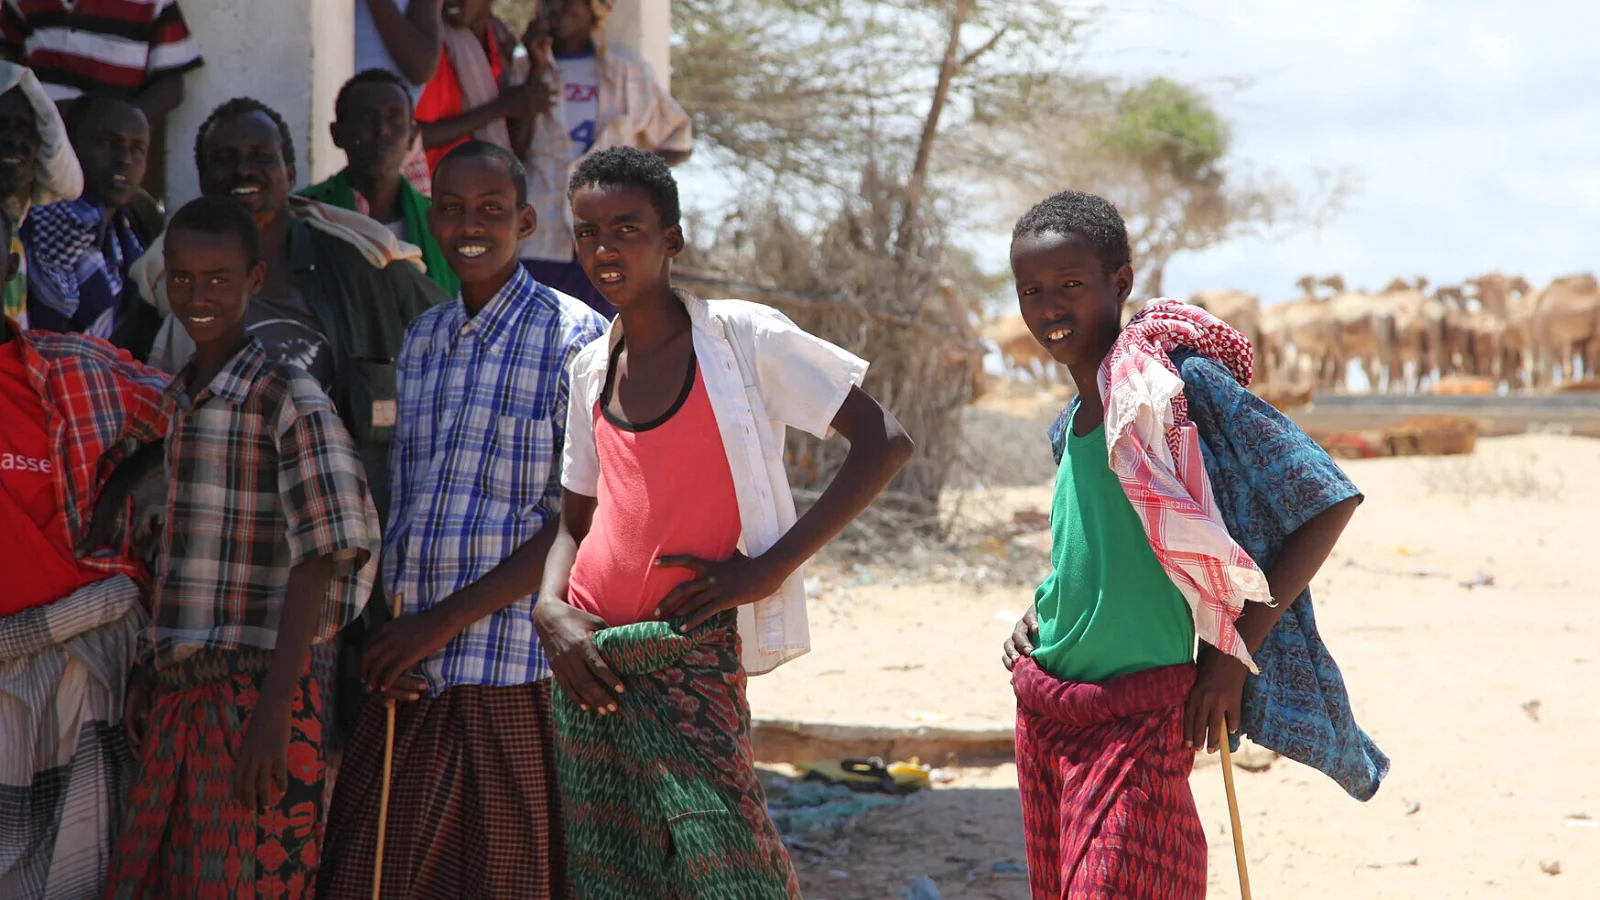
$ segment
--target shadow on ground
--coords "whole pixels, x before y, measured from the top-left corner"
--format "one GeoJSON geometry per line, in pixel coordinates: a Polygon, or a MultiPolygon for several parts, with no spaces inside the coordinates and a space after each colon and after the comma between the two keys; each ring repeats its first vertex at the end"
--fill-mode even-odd
{"type": "Polygon", "coordinates": [[[913,880],[926,875],[937,885],[942,900],[1028,900],[1019,799],[1015,788],[941,788],[907,798],[903,805],[873,810],[835,825],[831,829],[795,839],[792,851],[806,897],[815,900],[898,900],[913,880]]]}

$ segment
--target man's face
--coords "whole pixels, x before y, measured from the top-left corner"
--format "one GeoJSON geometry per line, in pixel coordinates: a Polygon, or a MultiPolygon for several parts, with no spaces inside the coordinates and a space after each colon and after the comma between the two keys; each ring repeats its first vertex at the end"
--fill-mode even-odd
{"type": "Polygon", "coordinates": [[[293,169],[285,163],[282,151],[282,138],[271,118],[261,112],[247,112],[216,122],[206,134],[202,147],[200,181],[202,193],[209,196],[229,196],[238,202],[260,222],[285,209],[295,175],[293,169]]]}
{"type": "Polygon", "coordinates": [[[74,148],[82,166],[88,191],[95,198],[114,208],[124,206],[132,200],[146,173],[150,130],[146,117],[137,107],[115,100],[99,101],[88,113],[74,135],[74,148]]]}
{"type": "Polygon", "coordinates": [[[479,284],[503,281],[519,263],[518,256],[519,242],[534,234],[536,219],[532,206],[517,203],[517,188],[507,166],[500,160],[481,158],[459,158],[441,162],[434,175],[432,204],[429,211],[430,229],[450,265],[464,284],[479,284]]]}
{"type": "Polygon", "coordinates": [[[265,270],[260,264],[250,265],[242,242],[236,234],[218,234],[178,229],[167,234],[164,263],[167,289],[172,311],[197,345],[240,340],[245,331],[244,320],[250,298],[260,290],[265,270]]]}
{"type": "Polygon", "coordinates": [[[332,128],[333,142],[347,154],[351,169],[372,175],[398,175],[417,130],[412,116],[410,96],[397,85],[386,82],[368,82],[353,86],[346,92],[345,101],[332,128]]]}
{"type": "Polygon", "coordinates": [[[681,226],[662,227],[661,217],[645,188],[629,185],[608,187],[585,187],[577,191],[572,199],[576,256],[593,284],[609,302],[621,309],[653,300],[667,283],[667,261],[681,254],[684,244],[681,226]]]}
{"type": "Polygon", "coordinates": [[[11,198],[30,191],[36,179],[36,164],[41,143],[36,113],[20,86],[0,96],[0,196],[11,198]]]}

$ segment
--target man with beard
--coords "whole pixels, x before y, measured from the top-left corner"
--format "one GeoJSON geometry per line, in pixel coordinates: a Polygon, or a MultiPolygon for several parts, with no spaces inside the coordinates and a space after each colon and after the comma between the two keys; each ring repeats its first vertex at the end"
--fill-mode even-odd
{"type": "Polygon", "coordinates": [[[385,225],[397,238],[420,247],[428,275],[449,297],[454,295],[460,284],[430,231],[427,218],[430,201],[404,177],[403,169],[410,146],[418,134],[410,93],[400,76],[386,69],[368,69],[354,76],[339,92],[335,105],[336,120],[330,126],[335,145],[347,153],[348,166],[333,177],[303,190],[301,196],[366,215],[385,225]]]}
{"type": "Polygon", "coordinates": [[[10,219],[9,250],[19,261],[11,270],[4,287],[1,311],[21,328],[28,328],[26,260],[18,229],[32,207],[79,197],[83,188],[83,176],[58,110],[35,75],[28,68],[0,61],[0,208],[10,219]]]}
{"type": "Polygon", "coordinates": [[[110,339],[127,300],[137,303],[136,293],[128,274],[149,241],[128,208],[142,182],[147,161],[151,128],[142,110],[122,100],[85,95],[67,106],[66,127],[85,174],[85,193],[78,199],[61,201],[37,208],[21,230],[29,261],[28,312],[31,327],[64,333],[77,332],[110,339]]]}
{"type": "MultiPolygon", "coordinates": [[[[137,634],[146,620],[139,596],[148,575],[130,546],[126,499],[142,474],[159,466],[168,419],[160,407],[165,375],[138,365],[103,342],[80,335],[26,332],[11,318],[0,318],[0,489],[0,569],[8,579],[0,597],[0,898],[84,900],[101,896],[131,762],[122,731],[123,688],[134,659],[137,634]]],[[[16,254],[0,254],[0,280],[8,273],[16,254]]],[[[0,239],[10,240],[10,218],[0,215],[0,239]]]]}
{"type": "MultiPolygon", "coordinates": [[[[368,217],[290,194],[295,178],[294,148],[287,124],[273,109],[252,98],[239,98],[221,105],[202,125],[196,137],[195,158],[204,195],[232,197],[254,216],[260,229],[265,282],[250,306],[247,331],[261,340],[269,358],[296,365],[313,375],[332,399],[361,456],[381,522],[387,518],[389,502],[389,452],[397,413],[395,364],[406,328],[414,317],[447,298],[421,271],[420,252],[368,217]]],[[[142,298],[168,316],[151,352],[152,365],[176,373],[194,354],[193,342],[171,315],[166,299],[163,243],[158,238],[133,270],[142,298]]],[[[382,621],[388,607],[379,598],[368,604],[369,613],[342,634],[339,691],[347,701],[360,696],[357,649],[372,615],[382,621]]],[[[345,701],[335,705],[341,724],[352,723],[357,704],[345,701]]]]}

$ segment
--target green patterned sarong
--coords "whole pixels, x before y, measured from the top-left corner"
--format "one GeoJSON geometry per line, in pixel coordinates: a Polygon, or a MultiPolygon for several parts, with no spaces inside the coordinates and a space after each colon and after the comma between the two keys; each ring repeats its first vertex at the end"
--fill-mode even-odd
{"type": "Polygon", "coordinates": [[[687,900],[787,900],[801,897],[798,881],[782,840],[768,814],[764,792],[756,774],[749,736],[750,719],[733,613],[725,613],[689,635],[680,635],[669,622],[646,622],[598,632],[595,646],[626,686],[615,713],[604,716],[584,711],[559,688],[553,691],[557,770],[567,827],[569,872],[581,900],[641,900],[648,897],[687,900]]]}

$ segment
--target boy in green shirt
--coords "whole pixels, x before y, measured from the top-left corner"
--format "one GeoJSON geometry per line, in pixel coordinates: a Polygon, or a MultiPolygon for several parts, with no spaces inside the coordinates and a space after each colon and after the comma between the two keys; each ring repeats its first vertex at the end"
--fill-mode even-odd
{"type": "MultiPolygon", "coordinates": [[[[1349,718],[1343,686],[1311,622],[1306,586],[1330,552],[1361,496],[1303,433],[1248,394],[1252,348],[1238,332],[1198,308],[1158,298],[1123,330],[1120,313],[1134,282],[1126,228],[1114,206],[1102,198],[1069,190],[1039,203],[1016,223],[1010,255],[1022,317],[1039,343],[1071,373],[1081,396],[1057,426],[1059,469],[1052,511],[1053,569],[1004,650],[1018,700],[1016,752],[1032,893],[1035,897],[1179,900],[1204,897],[1207,881],[1205,837],[1187,781],[1198,746],[1216,747],[1239,727],[1246,676],[1259,670],[1252,653],[1273,659],[1275,678],[1323,685],[1325,733],[1352,737],[1312,763],[1368,797],[1388,764],[1349,718]],[[1290,604],[1272,598],[1295,598],[1305,610],[1294,622],[1299,652],[1261,647],[1290,604]]],[[[1294,695],[1267,715],[1316,723],[1294,695]]]]}

